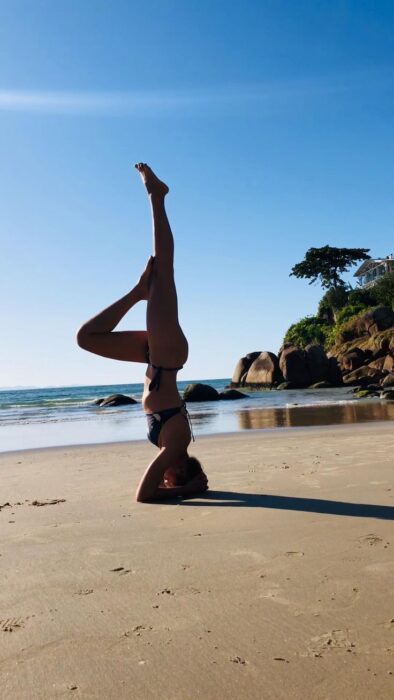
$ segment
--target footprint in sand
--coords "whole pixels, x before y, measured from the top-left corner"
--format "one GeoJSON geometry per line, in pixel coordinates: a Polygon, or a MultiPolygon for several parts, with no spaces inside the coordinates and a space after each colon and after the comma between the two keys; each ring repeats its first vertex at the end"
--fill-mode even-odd
{"type": "Polygon", "coordinates": [[[246,665],[248,662],[243,658],[239,656],[233,656],[235,657],[230,657],[230,661],[237,664],[242,665],[246,665]]]}
{"type": "Polygon", "coordinates": [[[311,644],[308,649],[308,654],[314,657],[321,657],[325,654],[334,651],[339,653],[350,652],[355,648],[355,644],[349,640],[348,631],[338,630],[331,630],[333,631],[317,636],[311,638],[311,644]]]}
{"type": "Polygon", "coordinates": [[[358,541],[362,544],[368,544],[369,546],[373,546],[382,542],[383,541],[380,537],[373,533],[371,533],[364,536],[358,538],[358,541]]]}
{"type": "Polygon", "coordinates": [[[133,572],[130,570],[128,570],[123,567],[117,567],[109,571],[119,573],[119,575],[123,575],[133,572]]]}
{"type": "Polygon", "coordinates": [[[23,627],[25,622],[27,618],[9,618],[0,620],[0,631],[7,632],[12,632],[23,627]]]}
{"type": "Polygon", "coordinates": [[[49,499],[42,501],[35,500],[29,505],[35,506],[39,506],[54,505],[60,503],[66,502],[66,499],[49,499]]]}
{"type": "Polygon", "coordinates": [[[288,557],[300,557],[304,556],[304,552],[300,551],[288,551],[284,553],[288,557]]]}

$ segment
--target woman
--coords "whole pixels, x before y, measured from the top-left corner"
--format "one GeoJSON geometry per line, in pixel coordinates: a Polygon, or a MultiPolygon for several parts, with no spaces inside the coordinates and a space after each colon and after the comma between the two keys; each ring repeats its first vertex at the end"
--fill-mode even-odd
{"type": "Polygon", "coordinates": [[[146,164],[140,163],[135,166],[139,172],[150,200],[153,222],[153,246],[154,252],[136,286],[126,295],[82,325],[77,334],[77,342],[80,347],[96,354],[114,359],[149,364],[145,376],[142,404],[147,416],[149,432],[148,437],[159,449],[159,454],[151,463],[143,476],[136,493],[136,501],[144,501],[193,495],[205,491],[208,487],[207,479],[198,460],[188,455],[191,433],[187,411],[177,389],[176,381],[177,371],[183,367],[188,355],[188,343],[178,322],[177,298],[173,268],[174,246],[172,232],[165,212],[164,201],[169,189],[146,164]],[[141,300],[147,300],[147,331],[113,331],[119,322],[132,307],[141,300]]]}

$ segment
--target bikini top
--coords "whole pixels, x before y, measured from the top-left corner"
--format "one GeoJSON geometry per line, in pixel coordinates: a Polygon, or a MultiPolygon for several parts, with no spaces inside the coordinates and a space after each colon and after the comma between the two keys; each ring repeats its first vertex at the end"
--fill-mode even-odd
{"type": "Polygon", "coordinates": [[[182,366],[174,368],[168,368],[154,365],[153,363],[149,362],[150,366],[153,367],[156,371],[149,385],[149,392],[154,390],[158,391],[160,386],[161,376],[162,371],[179,371],[184,367],[182,366]]]}

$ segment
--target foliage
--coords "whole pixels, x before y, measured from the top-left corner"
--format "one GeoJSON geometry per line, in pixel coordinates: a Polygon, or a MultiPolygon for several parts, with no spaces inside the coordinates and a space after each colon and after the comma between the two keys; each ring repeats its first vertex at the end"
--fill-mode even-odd
{"type": "Polygon", "coordinates": [[[366,289],[359,287],[352,289],[349,293],[348,300],[349,304],[354,305],[359,305],[364,308],[368,307],[373,306],[375,302],[375,298],[372,292],[372,289],[366,289]]]}
{"type": "Polygon", "coordinates": [[[323,321],[315,316],[308,316],[301,319],[296,323],[292,324],[287,331],[284,338],[284,343],[291,343],[304,350],[306,346],[312,343],[318,343],[325,345],[327,335],[329,328],[323,321]]]}
{"type": "Polygon", "coordinates": [[[387,306],[394,310],[394,273],[388,273],[378,279],[374,286],[370,288],[370,292],[373,297],[375,305],[376,304],[387,306]]]}
{"type": "Polygon", "coordinates": [[[327,291],[319,302],[317,314],[318,318],[332,326],[336,319],[336,312],[341,309],[347,304],[349,295],[349,287],[346,285],[340,285],[337,287],[332,287],[327,291]]]}
{"type": "Polygon", "coordinates": [[[310,279],[309,284],[314,284],[318,279],[324,289],[337,288],[345,284],[340,277],[340,273],[344,272],[356,262],[370,258],[368,254],[369,249],[359,248],[337,248],[326,245],[320,248],[310,248],[305,255],[304,260],[294,266],[291,271],[290,276],[310,279]]]}

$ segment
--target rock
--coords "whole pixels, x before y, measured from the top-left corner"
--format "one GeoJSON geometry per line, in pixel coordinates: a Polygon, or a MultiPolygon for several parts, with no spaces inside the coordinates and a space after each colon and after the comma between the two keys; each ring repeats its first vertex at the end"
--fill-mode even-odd
{"type": "Polygon", "coordinates": [[[276,386],[277,390],[285,390],[296,389],[305,388],[293,382],[286,382],[288,381],[280,383],[277,387],[276,386]]]}
{"type": "Polygon", "coordinates": [[[310,375],[307,363],[306,353],[295,346],[289,344],[285,344],[280,354],[279,362],[279,366],[285,381],[294,384],[298,388],[307,387],[310,383],[310,375]]]}
{"type": "Polygon", "coordinates": [[[368,388],[359,390],[354,394],[356,398],[364,398],[374,396],[378,396],[378,394],[376,391],[372,391],[368,386],[368,388]]]}
{"type": "Polygon", "coordinates": [[[394,390],[386,390],[381,393],[381,398],[386,399],[384,400],[394,401],[394,390]]]}
{"type": "Polygon", "coordinates": [[[223,391],[219,393],[219,396],[220,400],[236,400],[248,398],[247,397],[244,393],[231,388],[223,391]]]}
{"type": "Polygon", "coordinates": [[[100,401],[100,407],[108,407],[124,405],[135,404],[138,402],[131,397],[120,394],[116,394],[108,397],[100,401]]]}
{"type": "Polygon", "coordinates": [[[386,375],[382,381],[381,382],[381,386],[384,387],[389,387],[394,386],[394,372],[389,373],[391,374],[386,375]]]}
{"type": "Polygon", "coordinates": [[[376,369],[382,372],[383,370],[384,363],[386,358],[385,357],[381,357],[381,358],[376,359],[369,363],[368,362],[368,367],[375,369],[376,369]]]}
{"type": "Polygon", "coordinates": [[[341,357],[340,362],[341,369],[346,372],[348,371],[351,372],[357,369],[363,365],[365,361],[366,357],[365,352],[357,347],[346,353],[341,357]]]}
{"type": "Polygon", "coordinates": [[[249,353],[238,361],[234,370],[231,382],[231,386],[236,386],[243,385],[248,371],[250,367],[256,358],[260,355],[260,351],[258,351],[249,353]]]}
{"type": "Polygon", "coordinates": [[[104,398],[100,398],[95,400],[92,402],[92,405],[98,405],[100,406],[105,399],[104,398]]]}
{"type": "Polygon", "coordinates": [[[328,368],[328,381],[334,386],[342,386],[343,384],[342,374],[336,357],[331,357],[327,359],[329,363],[328,368]]]}
{"type": "Polygon", "coordinates": [[[361,384],[363,386],[374,383],[380,382],[383,377],[383,373],[376,369],[372,368],[368,366],[363,366],[343,376],[343,380],[344,384],[349,385],[361,384]]]}
{"type": "Polygon", "coordinates": [[[283,377],[279,367],[279,361],[276,355],[270,352],[264,351],[259,354],[254,360],[249,369],[245,381],[246,385],[256,384],[263,386],[270,387],[279,382],[283,381],[283,377]]]}
{"type": "Polygon", "coordinates": [[[384,361],[382,369],[383,372],[393,373],[394,371],[394,357],[391,355],[387,355],[384,359],[384,361]]]}
{"type": "Polygon", "coordinates": [[[205,384],[199,383],[191,383],[185,388],[183,397],[185,401],[189,402],[210,401],[215,401],[219,400],[219,394],[215,388],[205,384]]]}
{"type": "Polygon", "coordinates": [[[354,329],[359,336],[366,335],[373,336],[380,332],[389,328],[394,324],[394,312],[388,307],[381,306],[376,308],[371,311],[364,314],[355,320],[354,325],[354,329]]]}
{"type": "Polygon", "coordinates": [[[329,367],[329,360],[323,348],[320,344],[310,344],[305,349],[307,365],[309,372],[311,384],[312,383],[328,381],[329,367]]]}
{"type": "Polygon", "coordinates": [[[331,382],[327,381],[321,381],[310,385],[308,388],[313,389],[318,389],[333,388],[333,384],[331,382]]]}

